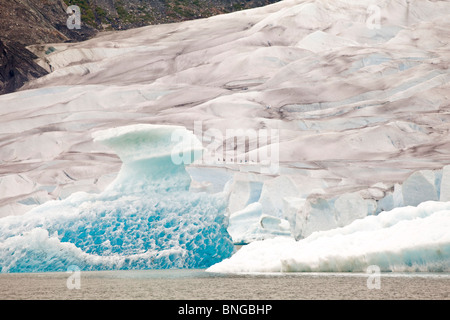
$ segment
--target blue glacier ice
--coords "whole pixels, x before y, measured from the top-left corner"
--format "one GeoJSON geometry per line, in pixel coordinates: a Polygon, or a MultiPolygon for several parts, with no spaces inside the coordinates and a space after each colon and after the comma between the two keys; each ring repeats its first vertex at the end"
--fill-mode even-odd
{"type": "Polygon", "coordinates": [[[160,268],[206,268],[230,256],[235,250],[226,229],[227,223],[224,213],[227,205],[227,199],[220,193],[213,194],[188,192],[191,179],[184,166],[201,154],[201,145],[194,135],[183,127],[160,125],[133,125],[98,132],[94,134],[95,140],[113,149],[123,161],[122,167],[117,177],[109,187],[100,194],[76,193],[63,200],[48,202],[21,216],[11,216],[0,219],[0,272],[29,272],[66,271],[69,266],[76,265],[82,270],[149,269],[160,268]]]}

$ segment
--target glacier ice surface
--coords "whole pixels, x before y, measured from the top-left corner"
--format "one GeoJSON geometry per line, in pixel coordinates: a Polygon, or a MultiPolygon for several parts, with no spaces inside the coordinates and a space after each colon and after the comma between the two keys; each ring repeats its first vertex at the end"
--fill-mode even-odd
{"type": "Polygon", "coordinates": [[[191,179],[183,163],[175,164],[173,160],[173,149],[176,155],[186,153],[194,158],[201,149],[195,137],[183,127],[158,125],[133,125],[125,127],[110,129],[95,133],[95,140],[101,142],[115,150],[124,163],[117,177],[105,191],[99,194],[75,193],[62,201],[50,201],[21,216],[11,216],[0,219],[0,266],[2,272],[24,272],[65,271],[69,265],[76,265],[82,270],[175,268],[205,268],[231,255],[234,248],[226,229],[226,218],[224,214],[227,204],[226,198],[220,193],[189,192],[191,179]],[[174,132],[184,139],[173,141],[174,132]]]}
{"type": "MultiPolygon", "coordinates": [[[[91,132],[134,123],[172,123],[192,129],[194,121],[200,121],[210,130],[249,128],[256,130],[263,128],[279,130],[280,180],[254,175],[250,166],[227,168],[227,172],[240,171],[241,179],[232,186],[228,210],[231,215],[258,201],[262,206],[262,216],[271,215],[263,224],[268,227],[289,225],[296,239],[307,237],[315,231],[340,227],[362,217],[366,207],[368,215],[427,200],[450,201],[450,181],[448,168],[432,177],[429,172],[417,173],[402,185],[412,172],[438,169],[449,164],[450,137],[448,131],[450,120],[448,97],[450,87],[449,58],[449,1],[331,0],[285,0],[265,7],[175,24],[160,25],[104,34],[85,42],[55,45],[58,50],[39,59],[44,67],[51,63],[55,70],[47,76],[28,83],[21,91],[0,97],[0,217],[23,214],[49,200],[69,198],[65,201],[48,204],[49,208],[64,207],[67,215],[87,210],[83,205],[116,207],[119,203],[130,208],[116,215],[120,216],[137,208],[152,206],[149,199],[135,199],[147,188],[161,199],[183,200],[189,179],[180,167],[165,167],[162,159],[134,159],[134,165],[124,166],[116,181],[100,196],[69,196],[77,191],[101,192],[119,170],[121,163],[107,148],[92,142],[91,132]],[[368,5],[379,5],[382,21],[379,29],[366,28],[368,5]],[[345,196],[341,194],[369,187],[369,197],[345,196]],[[180,194],[176,199],[169,197],[167,187],[180,194]],[[140,170],[150,165],[159,169],[151,173],[140,170]],[[373,184],[383,182],[389,187],[375,190],[373,184]],[[157,173],[171,172],[169,181],[157,173]]],[[[103,236],[95,233],[97,225],[81,233],[105,254],[87,253],[64,238],[61,230],[49,229],[47,212],[43,221],[29,215],[5,220],[12,228],[2,229],[1,249],[12,248],[1,263],[5,270],[32,255],[23,255],[32,249],[41,260],[42,247],[49,258],[59,254],[72,262],[128,268],[136,265],[131,259],[145,260],[144,253],[157,260],[157,255],[129,239],[126,257],[116,253],[121,244],[102,242],[103,236]]],[[[204,179],[191,184],[190,191],[218,191],[228,179],[228,175],[218,176],[219,168],[210,168],[215,181],[204,179]]],[[[104,220],[113,222],[111,233],[127,227],[106,213],[104,220]]],[[[157,253],[169,257],[177,247],[157,253]]],[[[245,219],[250,229],[259,220],[245,219]]],[[[206,197],[199,192],[186,201],[206,197]]],[[[93,221],[83,212],[86,223],[93,221]]]]}

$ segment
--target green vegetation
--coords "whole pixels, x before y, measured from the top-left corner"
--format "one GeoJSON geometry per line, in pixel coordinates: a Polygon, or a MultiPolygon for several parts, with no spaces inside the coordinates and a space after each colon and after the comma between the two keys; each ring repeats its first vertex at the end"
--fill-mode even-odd
{"type": "Polygon", "coordinates": [[[115,8],[120,19],[123,20],[127,20],[129,17],[128,13],[123,6],[122,2],[118,1],[117,1],[115,5],[115,8]]]}
{"type": "Polygon", "coordinates": [[[233,10],[235,11],[239,11],[245,9],[244,5],[243,5],[239,3],[235,3],[234,5],[233,3],[233,10]]]}
{"type": "MultiPolygon", "coordinates": [[[[219,6],[210,0],[160,0],[164,7],[156,10],[147,2],[129,2],[126,0],[115,0],[113,13],[95,4],[98,2],[91,0],[64,0],[67,5],[75,5],[80,6],[82,23],[98,28],[105,28],[116,29],[123,29],[157,23],[165,23],[210,16],[215,14],[241,10],[247,8],[248,4],[242,0],[230,0],[230,5],[219,6]]],[[[268,2],[277,2],[270,0],[268,2]]]]}
{"type": "Polygon", "coordinates": [[[103,23],[107,23],[108,21],[107,16],[107,12],[102,8],[98,6],[95,6],[95,16],[103,23]]]}
{"type": "Polygon", "coordinates": [[[143,6],[139,6],[128,11],[125,7],[125,5],[122,0],[120,0],[115,2],[115,8],[118,15],[119,19],[122,23],[129,23],[134,24],[138,23],[142,24],[146,24],[154,22],[150,14],[151,8],[143,6]]]}

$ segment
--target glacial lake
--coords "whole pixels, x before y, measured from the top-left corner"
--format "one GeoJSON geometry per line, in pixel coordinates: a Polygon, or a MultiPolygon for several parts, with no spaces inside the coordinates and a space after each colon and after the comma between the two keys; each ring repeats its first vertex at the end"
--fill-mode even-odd
{"type": "Polygon", "coordinates": [[[68,300],[74,299],[115,300],[141,299],[148,300],[251,300],[303,300],[330,299],[335,300],[364,299],[414,299],[429,300],[433,299],[450,300],[450,273],[382,273],[375,283],[368,273],[297,273],[231,274],[210,273],[199,269],[172,269],[168,270],[107,271],[80,271],[78,281],[78,288],[68,289],[68,279],[74,274],[63,272],[35,273],[20,273],[0,274],[0,299],[5,300],[11,299],[68,300]],[[374,286],[378,282],[378,287],[374,286]]]}

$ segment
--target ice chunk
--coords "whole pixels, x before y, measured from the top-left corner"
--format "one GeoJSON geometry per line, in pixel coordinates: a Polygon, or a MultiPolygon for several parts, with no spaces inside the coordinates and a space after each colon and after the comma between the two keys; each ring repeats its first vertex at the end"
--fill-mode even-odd
{"type": "Polygon", "coordinates": [[[288,221],[271,215],[264,214],[262,205],[258,202],[255,202],[250,204],[244,209],[230,215],[228,231],[232,238],[234,243],[249,243],[253,241],[266,239],[281,235],[290,236],[290,227],[288,221]]]}
{"type": "Polygon", "coordinates": [[[375,213],[379,213],[383,211],[389,211],[395,208],[394,203],[394,198],[392,193],[390,193],[378,201],[377,206],[377,212],[375,213]]]}
{"type": "Polygon", "coordinates": [[[365,199],[357,192],[355,193],[346,193],[329,199],[317,196],[310,197],[307,199],[299,199],[291,198],[286,199],[285,206],[289,211],[289,221],[293,221],[291,226],[292,234],[296,239],[304,238],[316,231],[330,230],[339,226],[344,226],[359,218],[363,218],[368,215],[374,214],[377,206],[375,200],[369,199],[365,199]]]}
{"type": "Polygon", "coordinates": [[[394,208],[399,207],[403,207],[404,205],[404,201],[403,196],[402,187],[400,184],[396,183],[394,186],[394,191],[392,195],[393,197],[394,204],[394,208]]]}
{"type": "Polygon", "coordinates": [[[260,222],[261,227],[271,233],[272,235],[277,234],[281,235],[290,236],[290,232],[289,230],[290,228],[289,223],[287,220],[272,216],[266,214],[261,217],[260,222]]]}
{"type": "Polygon", "coordinates": [[[232,193],[230,194],[229,205],[229,210],[233,213],[242,210],[249,203],[252,187],[251,181],[245,180],[241,180],[233,179],[232,186],[232,193]]]}
{"type": "Polygon", "coordinates": [[[261,195],[259,201],[263,207],[263,212],[280,218],[284,218],[286,217],[283,211],[283,197],[292,197],[299,196],[300,192],[297,187],[295,183],[292,179],[287,176],[279,176],[273,179],[265,181],[261,191],[261,195]]]}
{"type": "Polygon", "coordinates": [[[193,135],[183,127],[146,125],[135,125],[95,133],[96,141],[101,141],[116,151],[122,160],[123,165],[117,177],[105,191],[100,194],[75,193],[64,200],[48,202],[19,217],[13,216],[0,219],[0,264],[2,272],[65,271],[69,265],[74,264],[85,270],[169,268],[205,268],[230,256],[234,248],[226,229],[226,220],[224,214],[227,203],[223,194],[189,193],[190,178],[185,169],[184,162],[173,161],[173,155],[178,156],[183,154],[194,157],[200,149],[193,135]]]}
{"type": "Polygon", "coordinates": [[[423,170],[421,171],[415,172],[404,181],[402,187],[403,199],[405,205],[411,205],[416,206],[422,202],[432,200],[436,201],[439,200],[437,191],[435,185],[435,175],[433,171],[429,170],[423,170]]]}
{"type": "Polygon", "coordinates": [[[288,221],[290,225],[291,235],[295,236],[295,235],[297,216],[300,213],[306,202],[306,199],[302,198],[292,197],[285,197],[283,200],[283,210],[288,221]]]}
{"type": "Polygon", "coordinates": [[[378,265],[382,271],[427,271],[434,272],[439,271],[450,272],[450,202],[434,202],[430,201],[423,203],[416,207],[404,207],[381,213],[377,216],[368,216],[363,219],[359,219],[344,227],[326,231],[316,232],[298,242],[291,238],[277,238],[254,242],[242,248],[230,258],[210,267],[207,271],[216,272],[252,272],[325,271],[338,272],[351,271],[364,272],[369,265],[378,265]]]}
{"type": "Polygon", "coordinates": [[[296,238],[304,237],[308,236],[315,231],[322,230],[327,230],[332,229],[337,227],[337,223],[335,217],[334,202],[332,198],[330,202],[329,200],[322,198],[308,199],[308,200],[303,208],[302,214],[299,217],[296,222],[296,238]]]}
{"type": "Polygon", "coordinates": [[[362,218],[368,215],[368,206],[365,200],[357,193],[347,193],[349,194],[344,194],[338,197],[334,203],[334,207],[336,211],[336,219],[338,226],[342,227],[352,222],[357,219],[362,218]]]}

